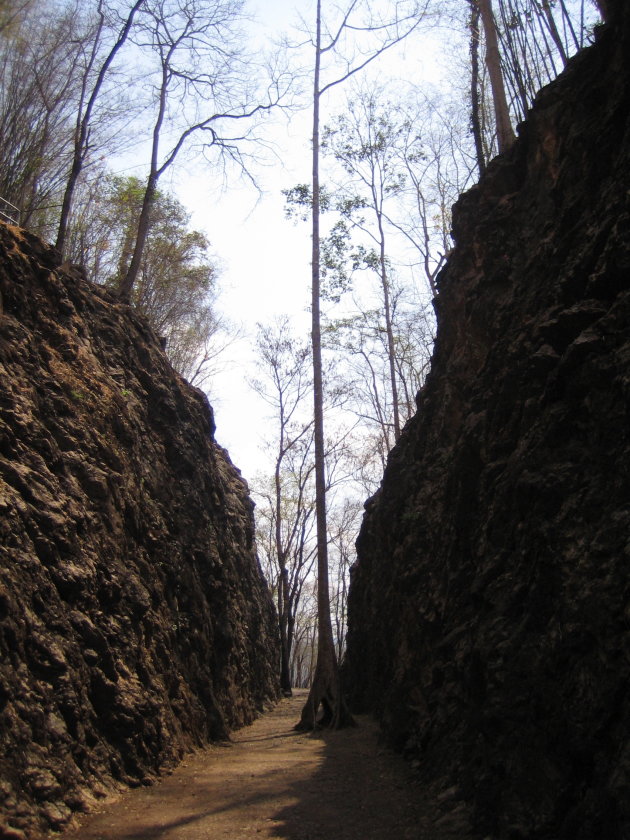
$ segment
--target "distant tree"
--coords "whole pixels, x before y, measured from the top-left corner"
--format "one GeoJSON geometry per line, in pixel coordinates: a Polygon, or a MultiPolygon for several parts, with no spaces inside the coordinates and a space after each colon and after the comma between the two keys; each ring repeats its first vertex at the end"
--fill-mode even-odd
{"type": "Polygon", "coordinates": [[[272,72],[263,88],[257,81],[264,70],[252,55],[247,54],[241,25],[244,21],[243,0],[148,0],[138,16],[138,35],[134,36],[137,45],[152,64],[148,77],[155,93],[155,116],[153,124],[149,170],[138,220],[133,251],[125,276],[121,280],[118,291],[122,299],[130,299],[140,269],[159,178],[172,166],[183,149],[220,162],[232,161],[246,172],[244,145],[254,139],[253,130],[260,118],[280,104],[291,80],[282,73],[272,72]]]}
{"type": "MultiPolygon", "coordinates": [[[[391,396],[388,340],[378,300],[372,302],[372,306],[362,305],[355,295],[353,313],[331,321],[324,330],[324,345],[335,353],[337,384],[347,395],[343,408],[357,418],[349,448],[350,470],[369,496],[377,490],[389,453],[395,442],[391,396]]],[[[415,397],[424,380],[429,366],[432,341],[432,321],[423,304],[411,290],[392,283],[391,290],[394,361],[399,388],[398,392],[400,419],[403,425],[415,410],[415,397]]]]}
{"type": "Polygon", "coordinates": [[[351,208],[360,207],[372,216],[372,224],[354,215],[354,222],[372,241],[376,249],[365,254],[366,260],[378,274],[380,280],[384,329],[387,338],[386,355],[389,365],[389,379],[394,437],[399,439],[401,428],[395,356],[389,265],[387,257],[387,204],[403,189],[405,174],[400,167],[397,149],[400,133],[406,131],[406,126],[395,125],[389,114],[391,103],[381,101],[382,91],[367,91],[356,88],[348,99],[344,110],[333,123],[325,127],[322,146],[325,152],[331,153],[350,180],[340,187],[351,208]]]}
{"type": "Polygon", "coordinates": [[[264,547],[271,579],[276,579],[276,595],[281,643],[281,687],[286,697],[291,695],[290,665],[295,619],[299,606],[304,583],[313,566],[314,552],[311,539],[314,521],[312,448],[313,424],[307,409],[307,401],[311,399],[310,348],[292,336],[288,321],[285,317],[267,328],[259,324],[256,344],[259,374],[251,383],[254,389],[272,409],[272,421],[275,431],[270,447],[274,455],[274,467],[270,487],[258,486],[257,493],[264,501],[259,507],[259,524],[265,529],[259,544],[264,547]]]}
{"type": "Polygon", "coordinates": [[[330,520],[332,568],[331,607],[337,657],[340,662],[345,652],[345,640],[347,628],[347,598],[349,582],[350,568],[356,556],[355,543],[363,511],[363,502],[344,497],[342,502],[333,508],[330,520]]]}
{"type": "Polygon", "coordinates": [[[442,95],[423,92],[397,105],[392,105],[391,118],[403,122],[409,129],[400,136],[397,151],[405,178],[396,215],[388,214],[388,221],[413,247],[419,259],[413,266],[419,266],[429,291],[434,298],[437,293],[437,276],[452,248],[451,227],[451,209],[460,194],[475,181],[475,154],[469,142],[463,109],[442,95]]]}
{"type": "Polygon", "coordinates": [[[309,688],[313,679],[317,657],[317,609],[316,586],[311,580],[306,580],[299,609],[295,616],[294,639],[291,655],[291,677],[292,685],[299,688],[309,688]]]}

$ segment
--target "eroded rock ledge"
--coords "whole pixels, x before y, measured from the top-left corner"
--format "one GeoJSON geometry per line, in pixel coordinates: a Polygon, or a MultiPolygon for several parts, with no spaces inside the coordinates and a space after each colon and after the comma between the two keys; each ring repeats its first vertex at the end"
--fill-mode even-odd
{"type": "Polygon", "coordinates": [[[0,753],[0,836],[34,838],[42,831],[64,825],[74,812],[117,785],[146,783],[189,750],[252,720],[265,704],[277,696],[277,644],[273,608],[255,556],[252,506],[245,483],[215,440],[211,409],[202,393],[188,386],[170,367],[155,336],[129,308],[84,280],[76,269],[59,267],[58,254],[24,231],[0,223],[0,753]]]}
{"type": "Polygon", "coordinates": [[[630,12],[626,4],[616,4],[623,12],[600,33],[597,45],[576,57],[558,81],[543,90],[511,153],[495,161],[479,185],[459,199],[454,216],[456,247],[439,280],[438,335],[431,373],[418,402],[418,410],[391,456],[380,492],[368,503],[351,588],[347,672],[355,706],[374,709],[386,730],[441,795],[446,815],[470,812],[481,837],[621,840],[630,836],[630,541],[630,12]]]}

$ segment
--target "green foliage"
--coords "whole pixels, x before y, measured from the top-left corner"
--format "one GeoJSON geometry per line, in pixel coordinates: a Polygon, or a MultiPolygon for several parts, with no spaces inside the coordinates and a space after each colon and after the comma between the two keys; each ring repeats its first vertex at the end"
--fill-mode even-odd
{"type": "MultiPolygon", "coordinates": [[[[222,326],[216,312],[218,269],[210,254],[210,245],[204,234],[189,228],[190,215],[178,200],[164,192],[158,191],[153,205],[147,241],[131,302],[148,320],[156,332],[166,339],[168,355],[174,367],[191,381],[200,384],[209,364],[217,354],[216,338],[222,326]]],[[[93,281],[116,289],[127,271],[134,243],[138,217],[144,194],[144,183],[135,177],[104,176],[97,191],[79,192],[71,224],[67,250],[72,260],[84,265],[93,281]]]]}
{"type": "MultiPolygon", "coordinates": [[[[311,184],[299,184],[294,187],[282,190],[285,200],[285,214],[286,218],[296,221],[308,221],[311,215],[313,195],[311,184]]],[[[333,203],[331,195],[324,186],[320,186],[319,196],[320,204],[320,213],[324,213],[332,209],[333,203]]]]}

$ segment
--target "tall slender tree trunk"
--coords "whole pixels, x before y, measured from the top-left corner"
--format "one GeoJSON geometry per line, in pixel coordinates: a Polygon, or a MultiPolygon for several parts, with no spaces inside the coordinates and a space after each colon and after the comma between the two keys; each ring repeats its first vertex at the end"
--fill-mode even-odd
{"type": "Polygon", "coordinates": [[[549,0],[543,0],[542,7],[546,23],[552,38],[561,57],[564,66],[566,66],[568,60],[568,56],[564,45],[557,28],[549,0]]]}
{"type": "Polygon", "coordinates": [[[391,306],[385,247],[385,236],[381,212],[377,211],[377,219],[378,223],[380,252],[379,257],[385,322],[388,350],[388,359],[393,412],[394,434],[395,442],[399,440],[401,432],[399,401],[396,371],[396,352],[392,320],[391,306]]]}
{"type": "Polygon", "coordinates": [[[132,291],[140,269],[143,254],[150,227],[151,215],[157,191],[157,177],[152,173],[148,180],[144,195],[143,202],[139,218],[133,254],[126,274],[119,285],[118,296],[124,301],[130,301],[132,291]]]}
{"type": "Polygon", "coordinates": [[[105,18],[102,9],[102,3],[99,3],[98,10],[100,20],[89,64],[86,69],[83,81],[83,92],[77,122],[72,166],[68,178],[64,194],[55,247],[63,254],[75,187],[83,167],[88,150],[90,124],[93,110],[106,75],[117,54],[127,39],[132,26],[134,17],[139,8],[144,4],[145,0],[137,0],[131,9],[116,42],[110,51],[101,67],[84,112],[82,113],[85,89],[92,66],[95,59],[105,18]]]}
{"type": "Polygon", "coordinates": [[[321,41],[321,0],[317,0],[313,109],[312,154],[312,350],[313,362],[315,475],[317,539],[317,595],[318,613],[317,660],[312,685],[296,729],[309,730],[319,725],[335,728],[353,723],[342,694],[338,664],[333,637],[330,607],[328,566],[328,545],[326,501],[325,451],[323,411],[323,390],[320,303],[320,241],[319,128],[321,41]],[[318,718],[320,706],[324,713],[318,718]]]}
{"type": "MultiPolygon", "coordinates": [[[[609,21],[612,16],[611,9],[611,0],[596,0],[596,3],[600,11],[603,21],[605,22],[609,21]]],[[[620,8],[622,3],[619,3],[620,8]]]]}
{"type": "MultiPolygon", "coordinates": [[[[281,462],[279,457],[276,463],[275,475],[276,511],[276,525],[275,530],[276,552],[279,568],[278,593],[278,611],[281,647],[281,660],[280,677],[281,689],[284,695],[288,697],[292,696],[290,669],[289,665],[290,659],[290,651],[288,635],[288,623],[290,602],[287,563],[287,558],[282,542],[282,493],[280,471],[281,462]]],[[[280,453],[284,448],[284,439],[281,431],[280,446],[280,453]]]]}
{"type": "Polygon", "coordinates": [[[479,8],[477,0],[471,0],[470,37],[471,67],[471,123],[476,155],[479,176],[484,174],[486,167],[486,162],[484,154],[480,114],[479,77],[479,8]]]}
{"type": "Polygon", "coordinates": [[[150,226],[151,212],[156,198],[158,180],[165,167],[158,168],[160,138],[161,130],[166,111],[168,83],[170,73],[168,62],[175,47],[170,48],[168,58],[162,62],[162,81],[160,91],[158,112],[153,130],[150,169],[139,218],[134,249],[130,263],[125,276],[121,281],[118,291],[119,297],[124,301],[130,301],[132,291],[140,269],[143,254],[150,226]]]}
{"type": "Polygon", "coordinates": [[[499,154],[507,151],[516,139],[511,123],[502,70],[495,19],[493,13],[491,0],[478,0],[486,44],[486,62],[490,79],[495,114],[498,148],[499,154]]]}

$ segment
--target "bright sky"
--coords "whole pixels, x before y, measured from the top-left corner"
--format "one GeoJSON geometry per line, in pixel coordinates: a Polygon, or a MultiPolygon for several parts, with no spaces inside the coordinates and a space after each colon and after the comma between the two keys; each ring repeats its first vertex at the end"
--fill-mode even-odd
{"type": "MultiPolygon", "coordinates": [[[[199,171],[178,175],[177,191],[182,201],[193,213],[193,226],[206,231],[223,266],[221,308],[233,322],[243,330],[243,338],[225,352],[225,368],[212,383],[210,396],[215,412],[218,442],[229,450],[232,460],[250,483],[257,471],[269,469],[264,444],[264,420],[269,410],[246,382],[254,372],[254,341],[256,322],[268,323],[277,315],[290,314],[302,336],[310,333],[310,316],[307,311],[310,295],[310,237],[307,223],[292,223],[284,218],[284,200],[280,190],[310,179],[310,114],[308,110],[293,117],[289,124],[280,120],[273,134],[281,158],[275,165],[258,171],[257,176],[264,193],[261,197],[247,184],[232,183],[224,194],[214,187],[210,175],[199,171]]],[[[269,41],[286,31],[297,18],[297,8],[308,21],[314,16],[314,0],[252,0],[248,6],[257,16],[269,41]]],[[[418,73],[419,58],[417,54],[403,57],[404,73],[418,73]]]]}

